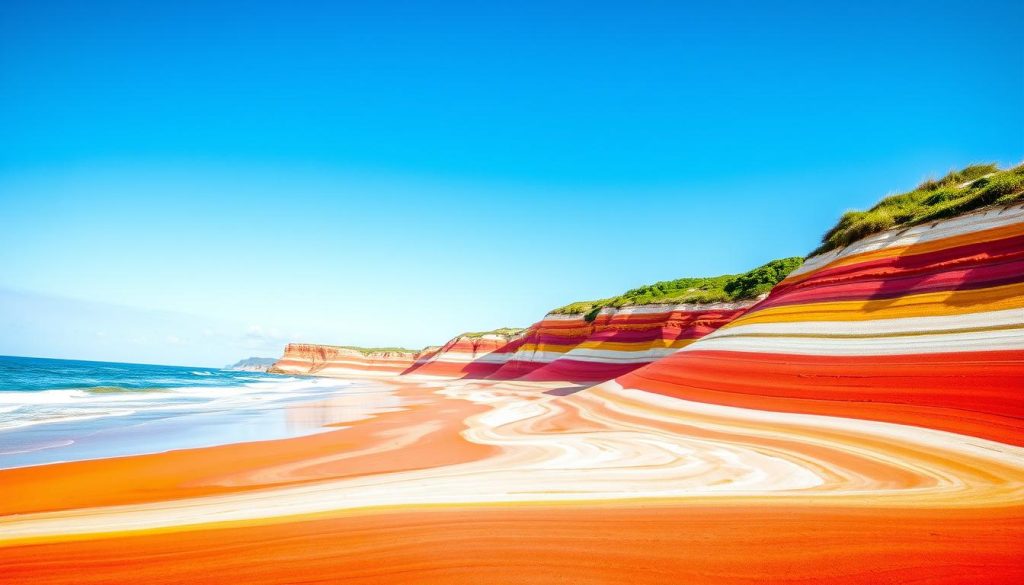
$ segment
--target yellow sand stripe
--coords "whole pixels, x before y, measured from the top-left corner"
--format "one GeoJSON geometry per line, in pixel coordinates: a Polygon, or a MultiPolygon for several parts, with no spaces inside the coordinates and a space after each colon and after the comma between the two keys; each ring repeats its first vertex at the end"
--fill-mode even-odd
{"type": "Polygon", "coordinates": [[[1000,331],[1019,331],[1024,332],[1024,322],[1017,324],[1008,324],[950,329],[903,331],[860,333],[815,333],[811,332],[773,333],[766,332],[725,334],[716,336],[716,339],[731,338],[760,338],[783,339],[879,339],[901,337],[913,337],[943,335],[959,335],[969,333],[982,333],[1000,331]]]}
{"type": "Polygon", "coordinates": [[[909,295],[892,299],[860,301],[837,301],[791,305],[768,308],[748,314],[726,325],[722,329],[751,324],[766,323],[824,321],[861,321],[883,319],[957,315],[1020,308],[1024,311],[1024,283],[982,289],[962,291],[946,291],[909,295]]]}
{"type": "Polygon", "coordinates": [[[618,351],[641,351],[647,349],[682,348],[696,340],[692,339],[666,340],[667,339],[655,339],[655,340],[639,342],[615,342],[587,341],[578,345],[576,348],[618,351]]]}
{"type": "Polygon", "coordinates": [[[526,344],[519,350],[527,352],[536,351],[558,353],[566,353],[578,348],[585,349],[616,351],[641,351],[654,348],[681,348],[692,343],[695,339],[665,340],[657,339],[652,341],[632,342],[584,341],[577,345],[526,344]]]}

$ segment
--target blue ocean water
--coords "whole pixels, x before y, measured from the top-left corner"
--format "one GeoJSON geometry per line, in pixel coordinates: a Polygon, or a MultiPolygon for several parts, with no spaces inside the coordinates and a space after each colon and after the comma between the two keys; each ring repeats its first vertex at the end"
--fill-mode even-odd
{"type": "Polygon", "coordinates": [[[205,368],[70,360],[26,357],[0,356],[0,392],[31,392],[51,390],[86,389],[103,391],[140,390],[163,388],[234,386],[242,382],[271,379],[276,381],[280,376],[258,373],[222,370],[214,368],[205,368]]]}
{"type": "Polygon", "coordinates": [[[326,425],[335,425],[400,407],[400,402],[389,387],[374,383],[201,368],[0,356],[0,469],[86,459],[140,454],[237,442],[286,438],[330,430],[326,425]]]}

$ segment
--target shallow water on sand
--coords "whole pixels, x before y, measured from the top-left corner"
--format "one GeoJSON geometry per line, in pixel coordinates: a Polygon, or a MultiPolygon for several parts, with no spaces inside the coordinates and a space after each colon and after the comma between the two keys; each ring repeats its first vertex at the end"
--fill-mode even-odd
{"type": "Polygon", "coordinates": [[[400,407],[400,400],[389,386],[381,384],[197,368],[12,357],[0,357],[0,469],[69,461],[132,455],[240,442],[296,437],[331,430],[334,426],[400,407]]]}

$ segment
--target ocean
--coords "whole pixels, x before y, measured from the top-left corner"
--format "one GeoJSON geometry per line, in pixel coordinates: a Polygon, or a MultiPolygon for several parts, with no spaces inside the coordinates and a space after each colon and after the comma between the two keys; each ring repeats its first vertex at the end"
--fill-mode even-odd
{"type": "Polygon", "coordinates": [[[402,405],[390,387],[380,383],[221,370],[221,369],[0,356],[0,469],[87,459],[134,455],[239,442],[288,438],[332,430],[340,424],[398,408],[402,405]]]}

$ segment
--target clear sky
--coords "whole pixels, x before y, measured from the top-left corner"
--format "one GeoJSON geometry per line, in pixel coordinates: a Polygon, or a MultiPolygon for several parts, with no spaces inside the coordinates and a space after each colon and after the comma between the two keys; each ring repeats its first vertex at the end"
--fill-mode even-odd
{"type": "Polygon", "coordinates": [[[999,2],[499,2],[135,2],[4,0],[0,13],[0,353],[214,366],[250,355],[276,356],[286,340],[417,347],[441,342],[461,331],[532,323],[551,307],[665,279],[742,271],[776,257],[805,254],[844,209],[868,206],[883,195],[972,161],[1018,162],[1024,155],[1024,56],[1020,36],[1024,5],[1018,0],[999,2]]]}

